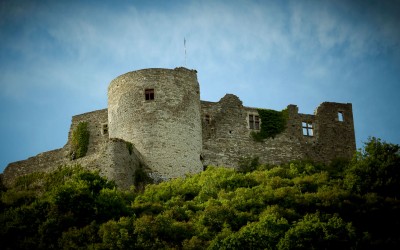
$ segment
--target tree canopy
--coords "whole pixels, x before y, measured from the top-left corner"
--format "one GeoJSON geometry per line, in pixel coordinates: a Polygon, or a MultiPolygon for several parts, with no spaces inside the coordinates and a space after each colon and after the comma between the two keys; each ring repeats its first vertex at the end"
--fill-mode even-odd
{"type": "Polygon", "coordinates": [[[79,166],[61,167],[53,173],[36,173],[19,178],[13,187],[1,190],[0,211],[0,242],[2,249],[400,249],[400,203],[398,199],[400,166],[399,146],[372,137],[350,162],[335,160],[330,166],[301,161],[275,166],[259,164],[256,159],[243,161],[239,170],[210,166],[202,173],[147,186],[143,189],[124,191],[118,189],[114,183],[105,179],[95,172],[90,172],[79,166]]]}

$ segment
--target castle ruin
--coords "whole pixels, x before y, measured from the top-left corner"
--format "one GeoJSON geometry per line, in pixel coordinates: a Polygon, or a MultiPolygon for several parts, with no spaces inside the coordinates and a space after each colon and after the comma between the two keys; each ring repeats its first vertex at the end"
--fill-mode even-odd
{"type": "Polygon", "coordinates": [[[144,69],[123,74],[112,81],[108,88],[108,108],[79,115],[73,116],[67,143],[63,148],[39,154],[26,160],[10,163],[2,175],[3,184],[9,185],[19,176],[39,171],[51,171],[62,165],[80,164],[88,169],[99,170],[101,175],[115,181],[121,188],[126,188],[133,184],[133,177],[136,170],[143,166],[153,179],[164,180],[201,172],[206,165],[237,167],[242,157],[258,157],[261,163],[278,164],[300,159],[309,159],[317,162],[328,163],[337,158],[351,159],[356,149],[352,105],[342,103],[324,102],[318,107],[313,115],[298,113],[297,105],[288,105],[285,111],[285,127],[281,132],[271,137],[256,141],[253,135],[259,133],[270,121],[263,119],[258,108],[246,107],[238,97],[229,93],[217,102],[201,101],[199,85],[196,71],[183,68],[174,69],[144,69]],[[86,156],[79,158],[71,157],[71,141],[72,133],[81,122],[86,122],[90,136],[86,156]]]}

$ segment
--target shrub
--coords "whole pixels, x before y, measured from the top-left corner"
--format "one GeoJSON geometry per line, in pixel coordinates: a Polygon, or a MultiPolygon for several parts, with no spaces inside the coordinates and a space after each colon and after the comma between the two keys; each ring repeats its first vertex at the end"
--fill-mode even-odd
{"type": "Polygon", "coordinates": [[[251,172],[255,170],[256,170],[259,165],[259,157],[253,157],[255,158],[249,157],[243,157],[243,158],[239,160],[238,172],[244,173],[251,172]]]}

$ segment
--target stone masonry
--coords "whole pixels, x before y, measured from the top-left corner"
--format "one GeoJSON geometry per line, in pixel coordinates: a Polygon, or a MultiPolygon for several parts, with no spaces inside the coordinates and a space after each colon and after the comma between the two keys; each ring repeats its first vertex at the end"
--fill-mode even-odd
{"type": "Polygon", "coordinates": [[[146,69],[127,73],[113,80],[108,89],[108,114],[109,134],[110,138],[120,138],[132,143],[143,156],[145,165],[151,169],[153,174],[163,179],[179,177],[189,173],[196,173],[202,171],[202,164],[200,160],[202,145],[202,133],[200,113],[200,95],[196,72],[182,68],[178,68],[174,70],[160,69],[146,69]],[[146,91],[152,94],[152,98],[146,98],[146,91]]]}
{"type": "Polygon", "coordinates": [[[108,108],[79,115],[73,117],[67,143],[63,148],[39,154],[26,160],[10,163],[1,176],[3,182],[6,186],[11,184],[17,177],[38,171],[52,171],[59,166],[79,164],[89,169],[98,170],[100,174],[116,182],[121,188],[128,188],[133,184],[133,175],[140,166],[156,181],[179,177],[200,172],[206,165],[237,167],[240,160],[244,157],[258,157],[261,163],[278,164],[300,159],[308,159],[322,163],[328,163],[337,158],[351,159],[356,149],[353,117],[351,104],[324,102],[316,110],[313,115],[299,113],[296,105],[287,105],[288,116],[285,130],[273,138],[257,141],[252,138],[251,133],[259,131],[260,124],[267,122],[260,119],[257,108],[243,106],[242,101],[235,95],[227,94],[217,102],[200,101],[200,94],[196,71],[183,68],[173,69],[147,69],[130,72],[118,77],[111,82],[108,91],[108,108]],[[72,132],[80,122],[87,122],[90,135],[88,150],[85,157],[74,160],[71,156],[71,138],[72,132]]]}
{"type": "Polygon", "coordinates": [[[285,131],[273,138],[269,138],[259,142],[253,140],[251,133],[259,130],[250,128],[250,115],[258,115],[258,108],[245,107],[236,95],[228,94],[217,103],[202,101],[203,147],[202,156],[204,160],[204,165],[237,166],[242,157],[258,157],[261,163],[278,164],[288,162],[292,160],[309,159],[317,162],[328,163],[337,158],[351,159],[356,148],[352,110],[352,104],[345,104],[324,102],[317,109],[314,115],[302,114],[298,113],[298,108],[294,105],[287,106],[288,118],[285,131]]]}

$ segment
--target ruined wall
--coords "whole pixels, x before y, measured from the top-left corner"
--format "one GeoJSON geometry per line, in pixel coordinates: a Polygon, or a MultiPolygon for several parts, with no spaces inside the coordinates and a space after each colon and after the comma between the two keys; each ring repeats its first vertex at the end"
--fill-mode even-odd
{"type": "Polygon", "coordinates": [[[5,170],[3,174],[3,183],[7,186],[11,185],[14,180],[18,177],[35,172],[47,172],[54,171],[58,166],[79,164],[90,170],[98,170],[102,176],[106,177],[111,180],[115,180],[117,185],[122,188],[129,188],[133,183],[133,176],[135,171],[140,167],[143,160],[141,155],[133,146],[130,153],[125,141],[118,139],[108,139],[107,123],[108,109],[104,109],[74,116],[72,119],[67,144],[62,148],[39,154],[26,160],[10,163],[5,170]],[[88,152],[85,157],[72,160],[70,153],[70,144],[72,132],[80,122],[87,122],[90,135],[89,140],[88,152]]]}
{"type": "Polygon", "coordinates": [[[276,164],[284,162],[288,159],[294,160],[302,158],[302,152],[296,145],[300,143],[298,139],[285,133],[279,134],[273,139],[268,139],[263,142],[257,142],[252,138],[250,134],[253,130],[249,128],[248,118],[249,114],[258,114],[257,109],[243,106],[241,101],[234,95],[228,94],[217,103],[202,102],[202,112],[203,118],[207,115],[212,119],[210,125],[203,119],[203,160],[204,165],[230,166],[236,167],[240,158],[248,156],[252,157],[259,156],[261,162],[266,162],[276,164]]]}
{"type": "Polygon", "coordinates": [[[11,163],[6,167],[3,173],[3,182],[5,186],[11,185],[17,177],[29,174],[36,172],[47,172],[54,171],[59,165],[64,165],[66,157],[65,156],[65,152],[62,148],[50,151],[41,153],[36,156],[28,158],[28,159],[11,163]]]}
{"type": "Polygon", "coordinates": [[[345,104],[328,102],[324,102],[316,109],[316,117],[317,121],[316,123],[319,134],[318,138],[319,154],[323,157],[323,161],[327,161],[334,156],[342,157],[348,159],[352,157],[356,148],[353,116],[352,109],[352,104],[349,103],[345,104]]]}
{"type": "Polygon", "coordinates": [[[100,173],[104,176],[111,180],[115,180],[116,184],[121,188],[126,189],[133,185],[135,185],[134,181],[134,177],[135,171],[142,167],[144,171],[149,171],[143,163],[143,157],[139,151],[135,147],[131,147],[131,152],[127,146],[127,142],[120,139],[110,139],[105,151],[99,154],[101,158],[110,162],[107,164],[99,160],[95,163],[100,169],[100,173]]]}
{"type": "Polygon", "coordinates": [[[108,132],[106,129],[108,126],[108,109],[99,110],[73,116],[72,119],[70,129],[69,131],[67,144],[64,146],[65,150],[70,150],[70,144],[72,133],[77,126],[81,122],[88,122],[88,128],[90,135],[87,156],[98,153],[99,146],[108,141],[108,132]]]}
{"type": "Polygon", "coordinates": [[[124,140],[113,138],[115,139],[109,139],[104,143],[98,145],[98,152],[73,161],[75,163],[81,164],[81,165],[90,170],[98,170],[101,176],[103,176],[110,180],[114,180],[119,188],[128,189],[132,185],[134,185],[134,174],[136,170],[142,166],[142,162],[143,160],[141,155],[134,146],[129,151],[127,144],[124,140]]]}
{"type": "Polygon", "coordinates": [[[336,158],[350,158],[356,149],[351,104],[323,103],[318,109],[315,115],[299,114],[297,106],[293,105],[287,106],[288,118],[285,131],[272,138],[259,142],[255,141],[251,136],[251,131],[258,131],[249,127],[249,114],[258,115],[257,108],[244,107],[239,99],[234,95],[228,94],[218,102],[202,102],[203,151],[203,165],[219,165],[236,167],[241,157],[259,157],[262,163],[278,164],[298,159],[309,159],[319,162],[327,163],[336,158]],[[305,123],[309,124],[309,135],[303,135],[303,125],[307,127],[305,123]],[[343,115],[344,121],[338,121],[338,111],[343,115]]]}
{"type": "Polygon", "coordinates": [[[351,104],[324,102],[316,109],[315,114],[300,114],[296,105],[287,106],[288,119],[285,130],[274,137],[258,142],[252,138],[251,133],[259,130],[249,127],[250,120],[249,115],[258,116],[257,108],[245,107],[237,96],[228,93],[218,102],[200,101],[199,85],[197,79],[196,71],[183,68],[174,69],[148,69],[130,72],[118,77],[111,82],[108,91],[109,108],[73,116],[67,142],[63,148],[43,153],[25,160],[9,164],[1,177],[5,185],[9,185],[19,176],[39,171],[52,171],[60,165],[80,164],[88,169],[99,170],[101,175],[116,181],[120,187],[127,188],[133,184],[133,175],[140,166],[148,167],[147,171],[151,177],[159,181],[202,171],[202,166],[211,165],[237,167],[239,160],[243,157],[259,157],[261,163],[279,164],[298,159],[309,159],[319,162],[328,163],[336,158],[351,158],[356,149],[352,108],[351,104]],[[87,122],[90,135],[87,156],[77,159],[71,159],[71,139],[72,133],[80,122],[87,122]],[[127,146],[127,142],[133,143],[130,151],[127,146]]]}
{"type": "Polygon", "coordinates": [[[108,91],[108,110],[110,138],[120,138],[133,143],[143,156],[145,164],[151,169],[154,175],[158,175],[160,179],[165,179],[183,176],[188,173],[196,173],[202,170],[200,158],[202,144],[200,114],[200,103],[199,86],[197,79],[196,71],[182,68],[174,69],[148,69],[130,72],[118,77],[111,82],[108,91]],[[153,97],[146,96],[147,91],[152,91],[153,97]]]}
{"type": "Polygon", "coordinates": [[[70,163],[74,163],[80,164],[88,169],[100,171],[101,175],[115,181],[118,186],[122,188],[128,188],[132,185],[134,185],[133,180],[135,171],[141,166],[143,165],[143,158],[140,152],[131,144],[131,153],[129,150],[127,142],[121,139],[115,138],[109,139],[108,116],[108,110],[106,109],[96,111],[90,112],[79,115],[73,116],[67,144],[64,148],[69,151],[72,132],[80,122],[87,122],[90,135],[89,140],[89,144],[87,153],[85,157],[70,161],[70,163]]]}

